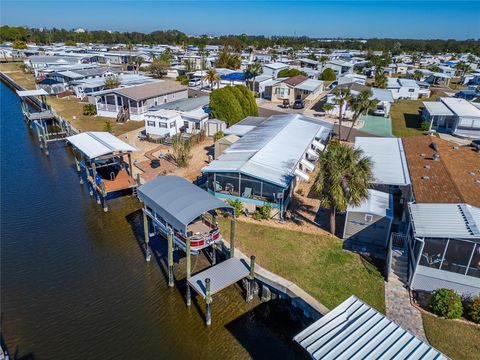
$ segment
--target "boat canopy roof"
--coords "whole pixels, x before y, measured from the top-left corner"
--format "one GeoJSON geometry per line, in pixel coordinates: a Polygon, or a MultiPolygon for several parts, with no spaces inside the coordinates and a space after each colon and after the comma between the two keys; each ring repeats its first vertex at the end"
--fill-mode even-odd
{"type": "Polygon", "coordinates": [[[48,95],[48,93],[43,89],[37,89],[35,90],[30,90],[20,91],[18,90],[16,91],[19,97],[23,97],[36,96],[48,95]]]}
{"type": "Polygon", "coordinates": [[[77,149],[90,159],[92,159],[109,154],[114,155],[118,153],[129,153],[137,150],[136,148],[107,132],[86,132],[67,137],[67,140],[77,149]]]}
{"type": "Polygon", "coordinates": [[[159,176],[148,182],[138,188],[138,198],[159,215],[170,225],[176,229],[186,234],[188,224],[205,212],[221,208],[233,210],[232,207],[181,177],[175,176],[159,176]]]}

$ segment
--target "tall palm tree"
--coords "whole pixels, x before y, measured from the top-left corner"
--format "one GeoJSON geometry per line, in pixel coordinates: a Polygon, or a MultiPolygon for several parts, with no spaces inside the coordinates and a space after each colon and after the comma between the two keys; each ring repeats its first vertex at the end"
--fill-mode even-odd
{"type": "Polygon", "coordinates": [[[323,55],[321,56],[320,56],[319,60],[318,60],[321,65],[321,71],[323,71],[324,66],[326,62],[328,62],[330,58],[328,56],[324,55],[323,55]]]}
{"type": "Polygon", "coordinates": [[[313,188],[320,201],[322,206],[330,209],[330,232],[335,235],[335,221],[337,212],[346,212],[348,205],[359,206],[364,200],[368,198],[368,186],[372,176],[372,163],[370,158],[364,156],[362,150],[354,148],[336,141],[332,141],[326,150],[321,154],[319,162],[320,166],[320,170],[313,188]]]}
{"type": "Polygon", "coordinates": [[[414,67],[416,63],[419,63],[421,58],[419,53],[415,52],[411,54],[411,60],[414,67]]]}
{"type": "Polygon", "coordinates": [[[461,61],[457,63],[455,67],[457,71],[458,71],[461,73],[461,77],[463,77],[466,73],[466,72],[470,71],[470,65],[463,61],[461,61]]]}
{"type": "Polygon", "coordinates": [[[260,63],[258,62],[254,62],[254,63],[248,66],[245,72],[247,80],[252,79],[250,83],[251,90],[254,94],[255,92],[255,81],[257,76],[262,74],[263,73],[263,69],[260,63]]]}
{"type": "Polygon", "coordinates": [[[383,89],[387,87],[388,82],[387,78],[383,72],[383,68],[377,67],[375,70],[374,82],[374,86],[378,88],[382,88],[383,89]]]}
{"type": "Polygon", "coordinates": [[[377,107],[378,101],[372,98],[374,94],[370,91],[362,91],[359,95],[355,97],[350,99],[349,103],[350,109],[353,109],[353,114],[352,123],[347,136],[345,140],[349,140],[351,132],[356,122],[361,114],[366,114],[370,111],[374,111],[377,107]]]}
{"type": "Polygon", "coordinates": [[[323,106],[323,109],[328,115],[334,108],[333,104],[327,103],[326,102],[323,106]]]}
{"type": "Polygon", "coordinates": [[[412,77],[415,80],[420,81],[422,78],[423,74],[419,70],[415,70],[412,77]]]}
{"type": "Polygon", "coordinates": [[[211,90],[213,90],[214,84],[220,80],[220,76],[219,75],[214,68],[209,68],[211,69],[208,69],[204,77],[204,79],[210,83],[211,90]]]}
{"type": "Polygon", "coordinates": [[[336,88],[333,93],[335,97],[335,99],[339,107],[339,129],[338,134],[340,140],[341,138],[341,129],[342,125],[343,113],[342,115],[344,105],[347,104],[351,96],[350,91],[350,89],[345,87],[346,88],[339,88],[341,89],[336,88]]]}

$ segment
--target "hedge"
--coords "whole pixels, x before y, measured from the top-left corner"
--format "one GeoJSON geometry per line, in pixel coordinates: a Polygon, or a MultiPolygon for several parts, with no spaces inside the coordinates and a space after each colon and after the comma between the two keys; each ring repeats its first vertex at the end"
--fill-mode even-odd
{"type": "Polygon", "coordinates": [[[238,85],[236,86],[229,86],[219,89],[213,90],[210,95],[210,107],[212,116],[215,118],[226,121],[229,126],[234,124],[248,116],[258,116],[258,108],[254,97],[250,90],[245,85],[238,85]]]}

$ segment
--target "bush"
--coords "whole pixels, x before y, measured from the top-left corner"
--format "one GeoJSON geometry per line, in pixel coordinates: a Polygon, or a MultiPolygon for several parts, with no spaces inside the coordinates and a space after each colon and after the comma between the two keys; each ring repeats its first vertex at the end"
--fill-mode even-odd
{"type": "Polygon", "coordinates": [[[456,319],[461,317],[463,312],[462,302],[460,297],[457,293],[452,290],[448,289],[438,289],[431,295],[430,302],[430,307],[433,313],[439,316],[449,319],[456,319]]]}
{"type": "Polygon", "coordinates": [[[236,86],[228,86],[224,88],[213,90],[210,95],[210,106],[212,117],[226,121],[229,126],[234,124],[248,116],[258,116],[258,109],[253,94],[243,85],[238,85],[236,86]]]}
{"type": "Polygon", "coordinates": [[[272,209],[271,205],[267,204],[265,204],[256,211],[259,212],[261,219],[267,220],[270,219],[271,215],[271,211],[272,209]]]}
{"type": "Polygon", "coordinates": [[[229,200],[228,203],[231,207],[232,206],[235,212],[235,217],[237,217],[242,213],[243,209],[243,205],[241,201],[237,199],[235,200],[229,200]]]}
{"type": "Polygon", "coordinates": [[[83,107],[83,115],[88,116],[96,115],[96,106],[93,104],[85,104],[83,107]]]}
{"type": "Polygon", "coordinates": [[[430,129],[430,123],[427,121],[422,121],[420,125],[420,129],[423,131],[429,131],[430,129]]]}
{"type": "Polygon", "coordinates": [[[104,132],[112,133],[112,126],[111,122],[107,120],[108,121],[105,121],[103,129],[104,132]]]}
{"type": "Polygon", "coordinates": [[[216,141],[224,137],[224,133],[223,131],[219,131],[215,133],[213,137],[214,139],[214,141],[216,141]]]}
{"type": "Polygon", "coordinates": [[[335,81],[336,79],[336,75],[334,70],[330,68],[326,68],[322,73],[320,77],[321,80],[326,81],[335,81]]]}
{"type": "Polygon", "coordinates": [[[466,305],[466,310],[468,318],[475,322],[476,323],[480,324],[480,296],[477,296],[469,301],[466,305]]]}
{"type": "Polygon", "coordinates": [[[281,78],[282,77],[291,77],[299,75],[307,76],[307,74],[303,71],[301,71],[297,69],[284,69],[278,72],[277,77],[281,78]]]}
{"type": "Polygon", "coordinates": [[[183,85],[188,85],[189,81],[189,79],[187,75],[180,75],[178,76],[177,76],[176,80],[180,82],[183,85]]]}

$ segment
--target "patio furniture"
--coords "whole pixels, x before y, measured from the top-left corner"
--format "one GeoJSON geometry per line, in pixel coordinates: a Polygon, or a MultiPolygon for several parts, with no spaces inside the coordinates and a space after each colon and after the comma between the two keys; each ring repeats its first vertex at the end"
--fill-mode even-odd
{"type": "Polygon", "coordinates": [[[218,192],[223,190],[223,189],[219,182],[217,181],[215,181],[214,185],[216,193],[218,190],[218,192]]]}
{"type": "Polygon", "coordinates": [[[246,198],[250,198],[252,195],[252,188],[246,187],[245,186],[244,193],[243,191],[242,197],[246,198]]]}

